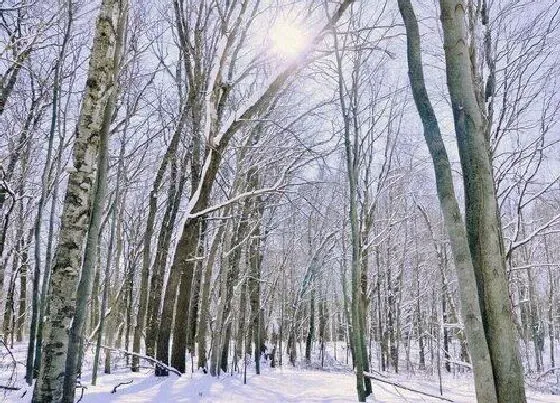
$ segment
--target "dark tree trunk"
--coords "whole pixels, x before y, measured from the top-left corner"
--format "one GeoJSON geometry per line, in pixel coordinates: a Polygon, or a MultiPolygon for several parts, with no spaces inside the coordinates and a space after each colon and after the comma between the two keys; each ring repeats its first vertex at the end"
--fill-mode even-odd
{"type": "Polygon", "coordinates": [[[316,290],[312,289],[311,294],[310,304],[309,323],[309,327],[306,339],[305,358],[308,363],[311,363],[311,353],[315,330],[315,291],[316,290]]]}

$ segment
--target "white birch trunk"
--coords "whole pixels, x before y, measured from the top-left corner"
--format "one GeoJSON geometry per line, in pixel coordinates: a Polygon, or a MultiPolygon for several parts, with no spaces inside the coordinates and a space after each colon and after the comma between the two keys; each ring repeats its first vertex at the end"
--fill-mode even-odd
{"type": "Polygon", "coordinates": [[[63,207],[58,247],[54,261],[48,299],[50,310],[45,322],[40,372],[34,389],[33,402],[43,402],[60,401],[62,397],[62,390],[69,337],[69,330],[76,307],[76,292],[82,259],[82,250],[90,215],[92,191],[96,174],[100,131],[102,130],[104,111],[114,86],[114,79],[117,23],[122,7],[123,0],[103,0],[97,21],[89,65],[88,77],[78,124],[76,131],[76,138],[73,149],[73,168],[69,176],[69,180],[63,207]]]}

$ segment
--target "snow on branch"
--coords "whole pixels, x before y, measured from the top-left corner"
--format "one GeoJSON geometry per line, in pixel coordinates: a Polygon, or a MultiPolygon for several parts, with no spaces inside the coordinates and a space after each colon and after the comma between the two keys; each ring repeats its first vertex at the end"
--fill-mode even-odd
{"type": "Polygon", "coordinates": [[[187,214],[186,219],[193,219],[205,215],[242,200],[248,197],[252,197],[268,193],[273,193],[278,192],[286,185],[285,181],[288,176],[303,153],[300,153],[284,170],[276,182],[271,186],[266,188],[258,189],[241,193],[230,199],[202,210],[194,212],[190,209],[187,211],[192,211],[187,214]]]}
{"type": "Polygon", "coordinates": [[[257,196],[263,194],[276,192],[281,189],[282,185],[278,183],[271,187],[241,193],[234,197],[223,202],[202,210],[193,213],[189,213],[186,218],[191,219],[199,217],[210,213],[220,209],[229,205],[240,201],[248,197],[257,196]]]}
{"type": "Polygon", "coordinates": [[[386,383],[398,388],[409,391],[413,392],[437,399],[446,401],[453,402],[453,400],[446,398],[442,396],[439,396],[423,391],[406,386],[403,385],[397,382],[390,381],[386,379],[381,378],[369,372],[364,372],[363,375],[367,378],[381,382],[386,383]]]}
{"type": "MultiPolygon", "coordinates": [[[[240,129],[261,112],[267,109],[270,105],[275,96],[279,93],[287,81],[298,69],[307,64],[304,59],[334,26],[340,19],[346,10],[355,0],[344,0],[320,31],[318,31],[313,40],[303,52],[299,59],[294,60],[271,80],[268,85],[265,85],[263,91],[256,94],[248,100],[244,106],[239,108],[238,112],[234,114],[215,137],[211,138],[211,133],[206,133],[210,128],[209,122],[206,122],[205,133],[209,140],[210,149],[203,164],[200,181],[197,188],[187,206],[187,217],[191,214],[201,195],[203,186],[207,184],[205,179],[209,172],[213,162],[219,161],[219,155],[226,148],[229,141],[240,129]]],[[[220,43],[220,48],[228,44],[220,43]]]]}
{"type": "Polygon", "coordinates": [[[151,357],[147,356],[141,354],[120,349],[110,347],[103,345],[99,346],[106,350],[123,354],[127,355],[134,356],[147,361],[170,372],[175,373],[178,377],[182,376],[181,372],[174,368],[170,366],[166,365],[166,364],[151,357]]]}
{"type": "Polygon", "coordinates": [[[510,268],[509,271],[513,271],[524,270],[534,268],[554,267],[559,266],[560,264],[537,263],[536,263],[532,264],[520,266],[515,266],[510,268]]]}
{"type": "Polygon", "coordinates": [[[340,5],[334,14],[330,17],[328,22],[321,28],[310,43],[302,52],[301,56],[289,64],[267,84],[262,92],[249,99],[244,106],[239,109],[238,113],[234,114],[225,126],[225,130],[221,131],[213,140],[211,143],[214,147],[220,147],[223,140],[226,144],[229,140],[247,120],[251,120],[260,112],[266,109],[276,94],[278,94],[290,76],[300,68],[307,64],[305,58],[313,51],[316,46],[340,19],[346,10],[355,0],[344,0],[340,5]]]}
{"type": "Polygon", "coordinates": [[[532,240],[532,239],[548,229],[555,224],[560,220],[560,213],[559,213],[542,225],[538,227],[521,240],[517,240],[511,241],[510,247],[508,252],[508,256],[516,249],[524,245],[532,240]]]}

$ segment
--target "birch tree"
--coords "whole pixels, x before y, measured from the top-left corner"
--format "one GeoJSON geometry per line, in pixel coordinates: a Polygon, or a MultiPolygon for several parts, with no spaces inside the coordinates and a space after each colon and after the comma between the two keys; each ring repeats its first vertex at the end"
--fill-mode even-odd
{"type": "Polygon", "coordinates": [[[114,87],[116,40],[116,28],[123,5],[121,1],[105,0],[102,4],[97,22],[91,54],[87,85],[81,110],[73,152],[73,169],[70,174],[63,208],[61,229],[49,287],[49,312],[44,329],[43,346],[39,376],[34,389],[33,402],[56,401],[62,399],[62,384],[68,345],[68,331],[75,311],[76,289],[81,266],[82,246],[86,232],[90,213],[98,150],[99,138],[106,106],[114,87]]]}

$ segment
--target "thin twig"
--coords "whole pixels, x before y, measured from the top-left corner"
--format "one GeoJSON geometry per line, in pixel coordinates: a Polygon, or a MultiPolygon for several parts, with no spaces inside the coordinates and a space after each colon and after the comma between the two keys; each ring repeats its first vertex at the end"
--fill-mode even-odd
{"type": "Polygon", "coordinates": [[[547,370],[539,375],[536,380],[538,382],[544,377],[550,373],[555,371],[560,370],[560,367],[554,367],[547,370]]]}
{"type": "Polygon", "coordinates": [[[169,366],[162,362],[150,357],[137,353],[119,349],[113,348],[107,346],[101,345],[100,347],[107,350],[127,355],[136,356],[147,361],[167,370],[167,371],[175,373],[179,378],[182,374],[178,370],[170,366],[169,366]]]}
{"type": "Polygon", "coordinates": [[[453,400],[440,396],[439,396],[415,389],[405,386],[399,383],[380,378],[368,372],[363,372],[364,377],[386,383],[405,390],[421,394],[430,397],[446,401],[453,402],[453,400]]]}
{"type": "Polygon", "coordinates": [[[81,390],[80,396],[76,403],[78,403],[83,399],[84,391],[84,390],[88,388],[85,386],[78,385],[76,388],[81,390]]]}
{"type": "Polygon", "coordinates": [[[121,382],[114,387],[111,392],[112,394],[117,392],[117,388],[123,385],[129,384],[133,383],[133,380],[128,380],[130,381],[122,382],[121,382]]]}
{"type": "Polygon", "coordinates": [[[0,385],[0,389],[8,390],[13,391],[19,390],[22,388],[9,386],[0,385]]]}

